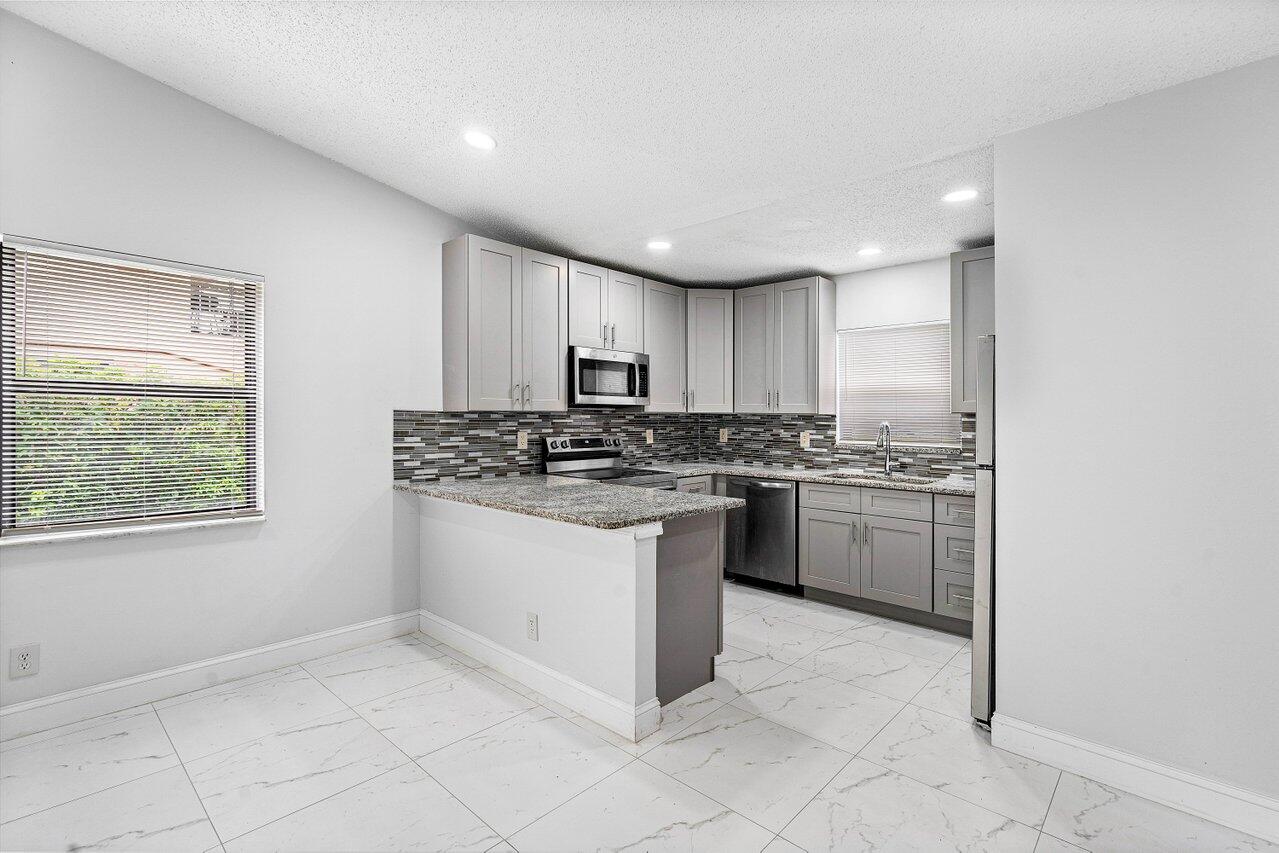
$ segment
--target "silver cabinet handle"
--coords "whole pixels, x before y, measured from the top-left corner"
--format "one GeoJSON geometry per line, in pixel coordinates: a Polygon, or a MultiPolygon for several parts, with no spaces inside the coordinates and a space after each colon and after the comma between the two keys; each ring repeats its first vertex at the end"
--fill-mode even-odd
{"type": "Polygon", "coordinates": [[[951,598],[956,600],[969,602],[971,604],[974,600],[972,596],[967,596],[959,594],[952,594],[951,598]]]}
{"type": "Polygon", "coordinates": [[[957,516],[966,516],[975,517],[975,511],[971,510],[954,510],[954,514],[957,516]]]}
{"type": "Polygon", "coordinates": [[[616,324],[611,324],[611,347],[616,348],[616,324]]]}
{"type": "Polygon", "coordinates": [[[688,396],[689,392],[684,390],[681,394],[681,405],[687,408],[687,404],[688,396]]]}
{"type": "Polygon", "coordinates": [[[858,532],[858,525],[854,522],[851,526],[851,534],[852,546],[856,547],[858,544],[857,538],[858,532]]]}
{"type": "Polygon", "coordinates": [[[956,554],[967,554],[968,558],[961,560],[967,562],[973,562],[975,558],[974,555],[975,553],[973,549],[965,549],[953,548],[952,551],[956,554]]]}
{"type": "Polygon", "coordinates": [[[523,386],[524,390],[524,402],[526,406],[530,404],[531,400],[531,384],[526,384],[523,386]]]}
{"type": "Polygon", "coordinates": [[[516,384],[511,385],[510,397],[512,401],[513,407],[520,402],[519,393],[520,386],[516,384]]]}
{"type": "Polygon", "coordinates": [[[602,346],[607,348],[608,344],[608,323],[606,322],[602,324],[602,346]]]}
{"type": "Polygon", "coordinates": [[[694,411],[695,403],[694,390],[689,390],[689,409],[694,411]]]}

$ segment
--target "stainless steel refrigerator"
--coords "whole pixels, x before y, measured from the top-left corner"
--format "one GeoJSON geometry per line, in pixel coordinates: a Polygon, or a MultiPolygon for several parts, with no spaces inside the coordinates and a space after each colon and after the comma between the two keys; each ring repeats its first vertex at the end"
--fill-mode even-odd
{"type": "Polygon", "coordinates": [[[995,335],[979,336],[977,349],[976,482],[972,657],[971,714],[978,722],[988,725],[994,710],[995,640],[994,608],[996,587],[995,546],[995,335]]]}

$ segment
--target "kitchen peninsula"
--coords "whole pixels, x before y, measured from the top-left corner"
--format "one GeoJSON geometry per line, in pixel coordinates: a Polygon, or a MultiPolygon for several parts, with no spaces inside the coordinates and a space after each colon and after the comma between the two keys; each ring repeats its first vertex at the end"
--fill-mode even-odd
{"type": "Polygon", "coordinates": [[[721,648],[722,606],[720,531],[724,511],[745,506],[739,499],[617,485],[552,476],[530,475],[397,486],[418,496],[421,552],[421,630],[625,737],[637,741],[658,728],[660,707],[714,679],[714,657],[721,648]]]}

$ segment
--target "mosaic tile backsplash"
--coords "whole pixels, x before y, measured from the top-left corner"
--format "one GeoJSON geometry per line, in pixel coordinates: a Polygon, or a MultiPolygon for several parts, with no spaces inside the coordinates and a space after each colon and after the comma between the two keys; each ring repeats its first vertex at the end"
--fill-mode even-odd
{"type": "MultiPolygon", "coordinates": [[[[395,480],[425,482],[442,479],[502,476],[542,472],[541,438],[550,435],[621,435],[625,441],[625,458],[628,463],[660,466],[661,462],[716,461],[815,468],[872,467],[883,464],[883,453],[870,446],[837,444],[834,415],[667,414],[602,410],[572,410],[552,413],[394,411],[393,462],[395,480]],[[529,449],[517,449],[517,430],[529,431],[529,449]],[[810,449],[801,449],[798,438],[803,430],[810,430],[810,449]],[[646,446],[644,432],[654,430],[654,444],[646,446]],[[719,443],[719,430],[729,429],[729,441],[719,443]]],[[[963,415],[960,448],[895,448],[894,457],[908,474],[939,477],[973,469],[975,417],[963,415]]]]}

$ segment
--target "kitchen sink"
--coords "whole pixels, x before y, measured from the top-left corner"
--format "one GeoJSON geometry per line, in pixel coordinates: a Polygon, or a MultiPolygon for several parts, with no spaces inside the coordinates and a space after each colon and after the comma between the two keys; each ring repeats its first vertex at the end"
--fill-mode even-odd
{"type": "Polygon", "coordinates": [[[886,475],[881,472],[855,471],[836,471],[825,474],[829,477],[863,480],[872,480],[889,484],[895,483],[913,485],[924,485],[936,482],[937,478],[920,477],[901,474],[886,475]]]}

